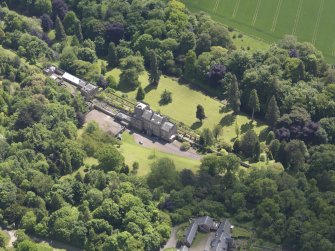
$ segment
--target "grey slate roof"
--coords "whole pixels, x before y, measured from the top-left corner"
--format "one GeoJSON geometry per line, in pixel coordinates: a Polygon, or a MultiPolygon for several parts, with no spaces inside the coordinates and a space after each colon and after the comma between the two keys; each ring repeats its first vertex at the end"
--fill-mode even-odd
{"type": "Polygon", "coordinates": [[[90,84],[85,85],[82,90],[86,92],[88,92],[92,90],[99,88],[98,87],[94,85],[89,83],[90,84]]]}
{"type": "Polygon", "coordinates": [[[175,125],[170,122],[165,122],[162,127],[162,131],[163,130],[167,132],[169,132],[174,126],[175,125]]]}
{"type": "Polygon", "coordinates": [[[156,113],[154,113],[151,119],[152,123],[156,124],[157,125],[161,125],[162,121],[163,121],[164,117],[156,113]]]}
{"type": "Polygon", "coordinates": [[[231,226],[230,222],[226,219],[220,225],[215,235],[215,237],[212,241],[211,243],[211,247],[210,251],[227,251],[228,249],[228,242],[231,238],[231,229],[230,231],[231,226]]]}
{"type": "Polygon", "coordinates": [[[144,110],[143,115],[142,113],[142,118],[146,120],[150,121],[153,113],[151,110],[144,110]]]}
{"type": "Polygon", "coordinates": [[[213,224],[213,220],[212,218],[208,216],[203,216],[205,217],[201,217],[196,220],[198,225],[206,225],[210,228],[211,228],[213,224]]]}
{"type": "Polygon", "coordinates": [[[191,225],[190,225],[186,232],[185,238],[185,242],[189,243],[190,244],[192,243],[194,239],[198,229],[198,225],[196,221],[191,225]]]}

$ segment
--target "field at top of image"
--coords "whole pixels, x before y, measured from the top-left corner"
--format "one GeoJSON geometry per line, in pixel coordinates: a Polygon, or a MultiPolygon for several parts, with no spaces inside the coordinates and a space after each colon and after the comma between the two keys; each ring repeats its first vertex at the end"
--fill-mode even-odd
{"type": "Polygon", "coordinates": [[[241,31],[269,42],[277,41],[287,34],[296,35],[299,41],[308,41],[314,44],[323,54],[329,63],[335,62],[335,20],[334,16],[335,8],[335,0],[181,0],[193,11],[204,11],[210,14],[216,20],[228,26],[234,27],[241,31]]]}

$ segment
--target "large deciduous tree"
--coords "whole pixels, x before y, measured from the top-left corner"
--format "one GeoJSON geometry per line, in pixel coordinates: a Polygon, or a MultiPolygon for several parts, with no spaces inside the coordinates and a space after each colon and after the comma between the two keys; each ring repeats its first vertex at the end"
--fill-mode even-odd
{"type": "Polygon", "coordinates": [[[66,3],[62,0],[53,0],[52,3],[52,16],[54,20],[55,20],[57,16],[62,20],[63,20],[65,16],[68,11],[68,7],[66,3]]]}
{"type": "Polygon", "coordinates": [[[120,68],[122,72],[121,71],[120,80],[120,84],[126,86],[139,86],[140,83],[138,79],[140,74],[144,71],[144,62],[142,57],[138,56],[128,56],[128,57],[121,60],[120,68]]]}

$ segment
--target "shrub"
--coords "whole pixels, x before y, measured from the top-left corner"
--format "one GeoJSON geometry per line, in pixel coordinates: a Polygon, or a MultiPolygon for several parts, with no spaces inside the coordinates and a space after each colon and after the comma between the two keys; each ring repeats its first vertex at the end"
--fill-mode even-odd
{"type": "Polygon", "coordinates": [[[188,151],[189,150],[191,146],[189,142],[183,142],[181,146],[180,145],[180,150],[183,151],[188,151]]]}

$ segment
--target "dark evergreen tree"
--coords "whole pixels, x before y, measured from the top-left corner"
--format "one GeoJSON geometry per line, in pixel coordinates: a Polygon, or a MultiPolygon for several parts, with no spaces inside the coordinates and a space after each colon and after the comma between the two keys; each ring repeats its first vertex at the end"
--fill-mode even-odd
{"type": "Polygon", "coordinates": [[[53,22],[51,18],[48,14],[43,14],[40,19],[41,19],[41,25],[44,32],[49,32],[53,27],[53,22]]]}
{"type": "Polygon", "coordinates": [[[265,116],[265,118],[268,124],[273,128],[276,124],[280,117],[280,113],[275,96],[272,96],[268,104],[267,109],[265,116]]]}
{"type": "Polygon", "coordinates": [[[157,86],[159,82],[160,76],[160,72],[158,66],[157,58],[156,54],[152,49],[149,53],[150,61],[150,65],[149,78],[150,84],[157,86]]]}
{"type": "Polygon", "coordinates": [[[136,100],[141,101],[142,99],[143,101],[145,97],[145,93],[141,85],[140,87],[139,85],[136,96],[136,100]]]}
{"type": "Polygon", "coordinates": [[[74,33],[77,38],[79,41],[80,42],[84,41],[83,40],[83,37],[81,23],[80,21],[77,21],[75,26],[74,33]]]}
{"type": "Polygon", "coordinates": [[[118,60],[115,44],[112,42],[109,43],[108,52],[108,63],[111,68],[113,68],[117,66],[118,64],[118,60]]]}
{"type": "Polygon", "coordinates": [[[249,99],[248,106],[249,108],[252,112],[252,122],[254,119],[254,112],[259,112],[260,110],[260,105],[258,95],[256,90],[254,89],[253,89],[250,94],[249,99]]]}
{"type": "Polygon", "coordinates": [[[198,105],[197,107],[196,114],[196,118],[200,120],[201,123],[202,121],[202,120],[206,118],[204,108],[202,105],[198,105]]]}
{"type": "Polygon", "coordinates": [[[66,38],[66,34],[62,23],[59,17],[57,16],[56,18],[55,25],[56,39],[59,40],[65,40],[66,38]]]}
{"type": "Polygon", "coordinates": [[[232,82],[229,91],[229,95],[228,100],[231,108],[234,112],[236,115],[240,110],[241,103],[240,98],[240,93],[238,83],[235,75],[233,75],[232,82]]]}
{"type": "Polygon", "coordinates": [[[62,20],[63,20],[65,16],[68,11],[68,7],[66,3],[62,0],[53,0],[52,3],[52,17],[54,20],[58,17],[57,16],[62,20]]]}

